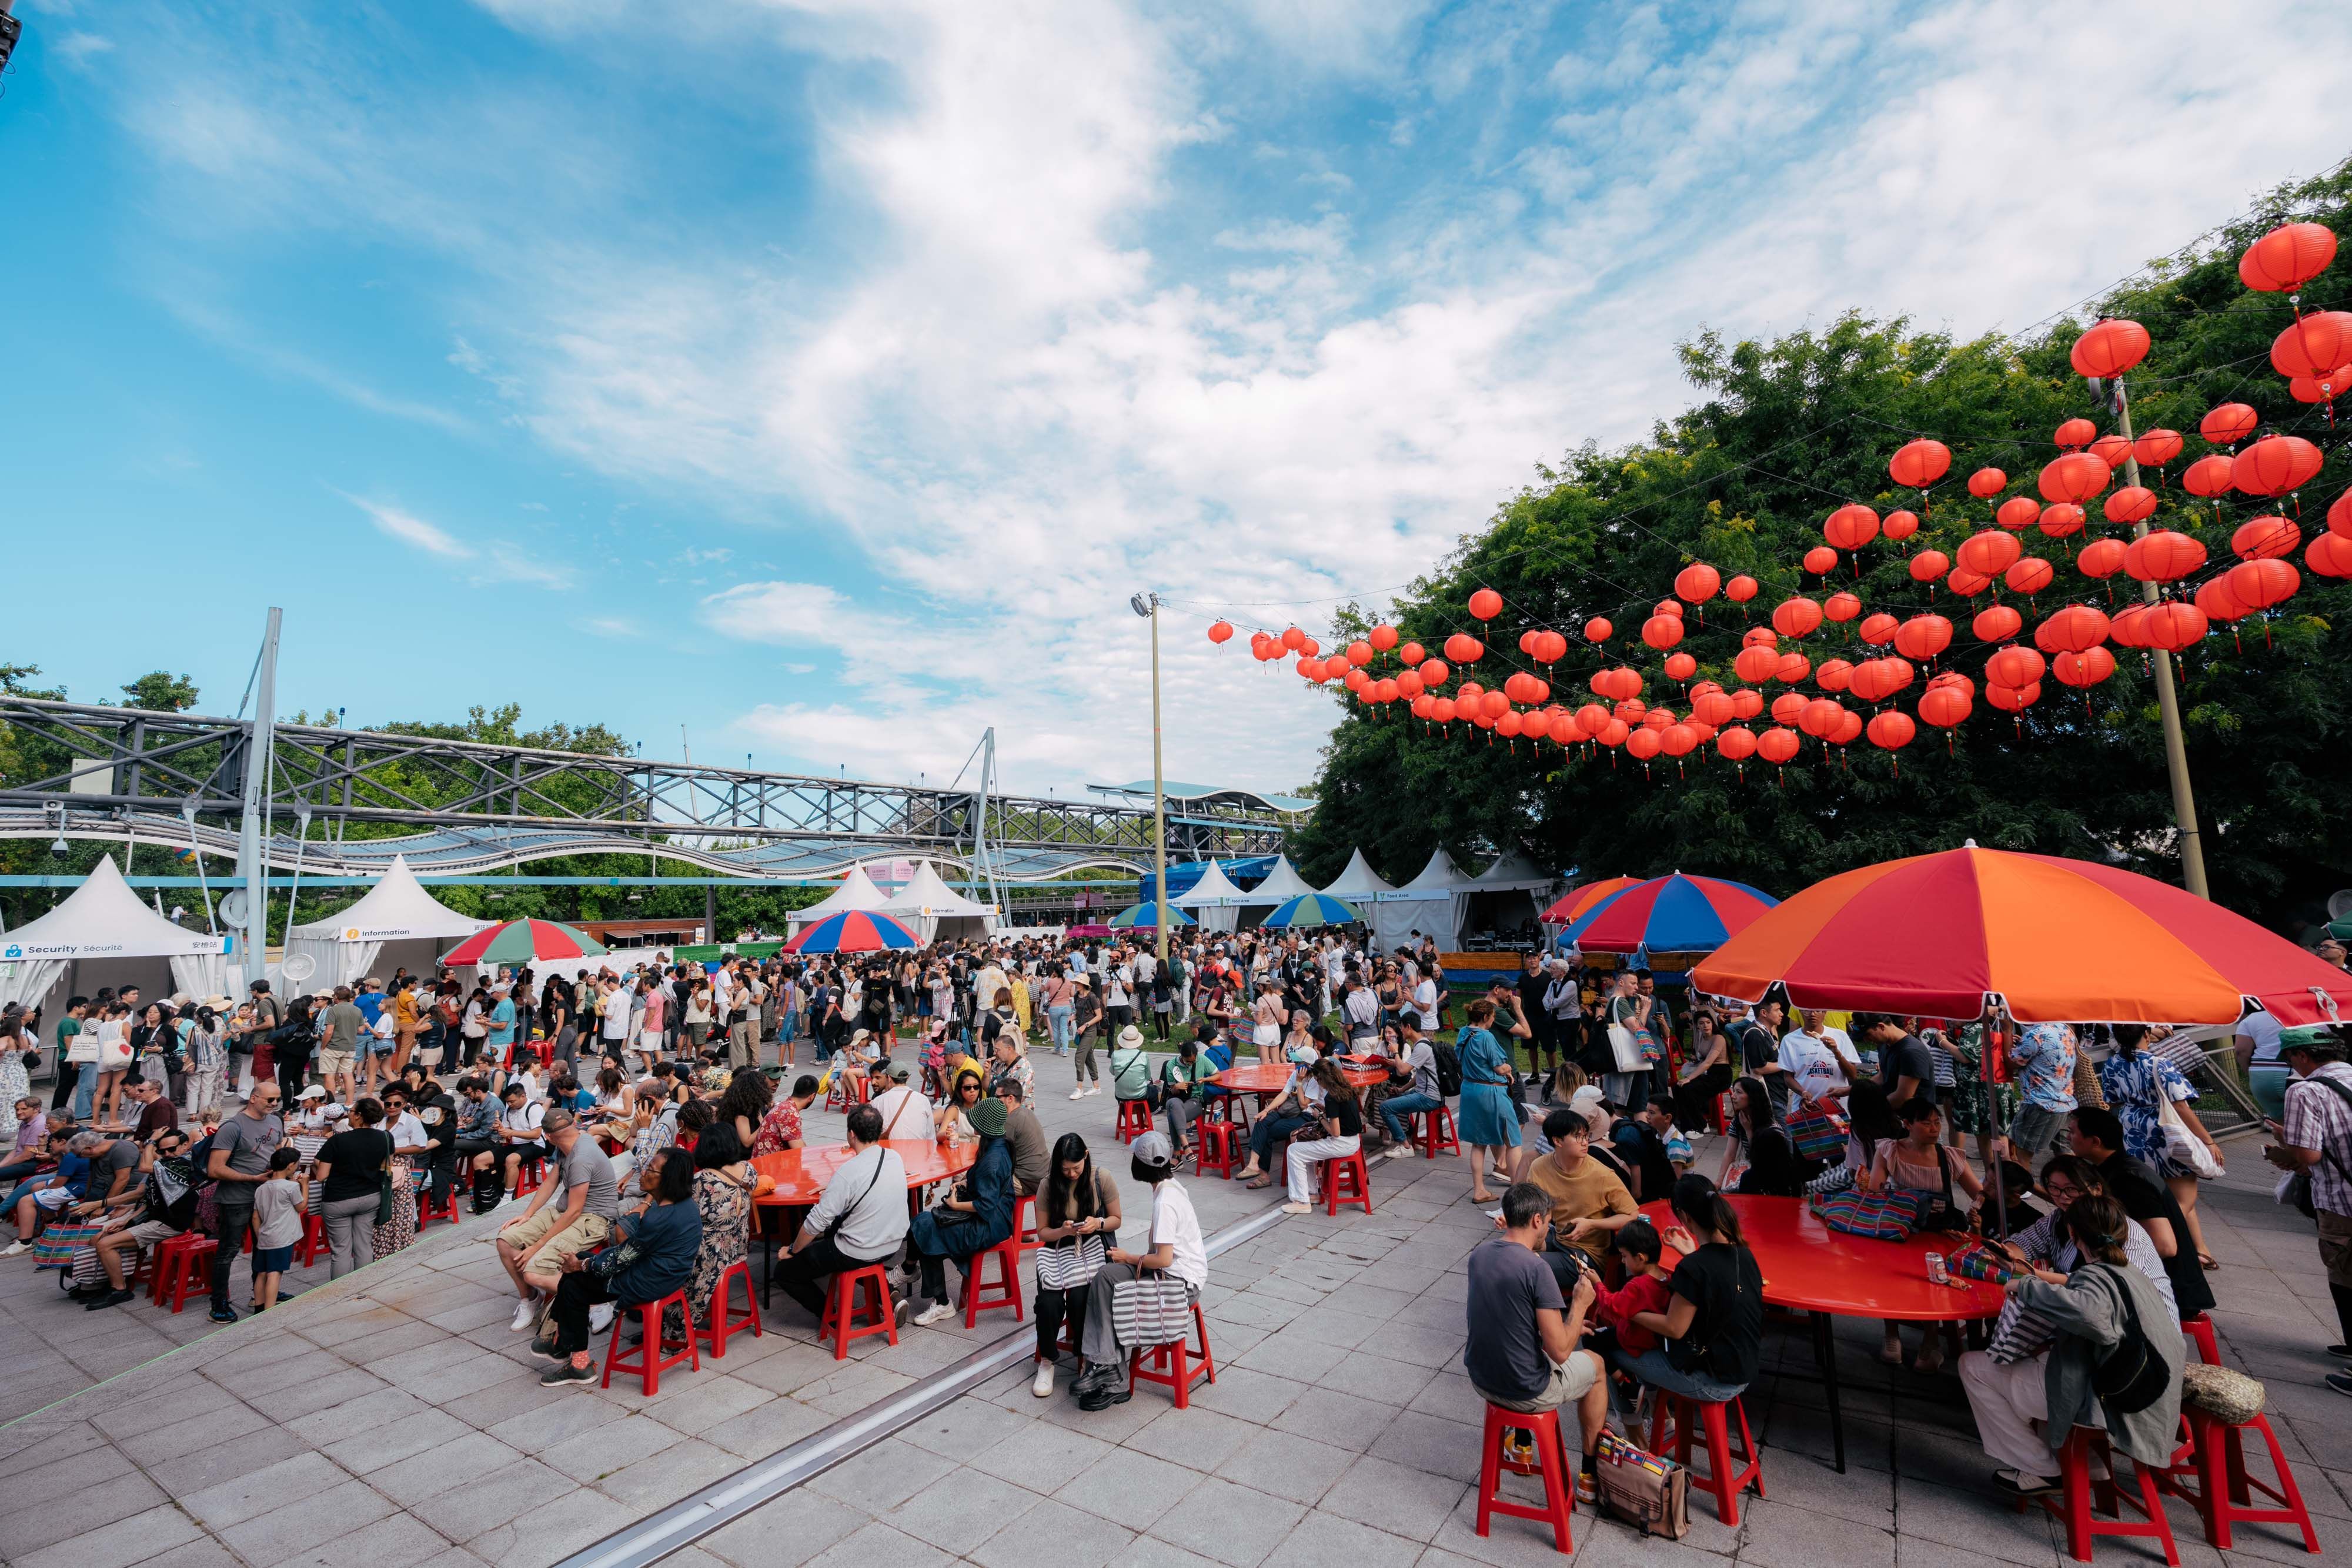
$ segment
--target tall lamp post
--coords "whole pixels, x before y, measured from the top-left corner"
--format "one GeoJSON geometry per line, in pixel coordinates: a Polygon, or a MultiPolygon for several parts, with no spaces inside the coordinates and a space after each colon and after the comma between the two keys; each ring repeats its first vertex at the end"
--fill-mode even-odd
{"type": "Polygon", "coordinates": [[[1165,839],[1159,645],[1157,612],[1160,606],[1156,592],[1139,592],[1130,597],[1130,606],[1136,613],[1150,622],[1152,685],[1152,721],[1154,787],[1155,905],[1156,955],[1163,966],[1168,959],[1170,907],[1167,896],[1167,865],[1165,839]]]}

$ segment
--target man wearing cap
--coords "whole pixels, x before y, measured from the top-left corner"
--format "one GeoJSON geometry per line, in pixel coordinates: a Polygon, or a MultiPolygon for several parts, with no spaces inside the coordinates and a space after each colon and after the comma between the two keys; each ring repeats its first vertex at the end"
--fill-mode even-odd
{"type": "Polygon", "coordinates": [[[935,1111],[926,1095],[909,1084],[910,1071],[903,1062],[887,1068],[891,1086],[872,1097],[872,1103],[882,1120],[881,1141],[929,1136],[935,1111]]]}
{"type": "Polygon", "coordinates": [[[1091,1283],[1079,1343],[1086,1367],[1072,1386],[1082,1410],[1097,1411],[1129,1397],[1126,1375],[1127,1351],[1147,1347],[1118,1343],[1112,1311],[1118,1285],[1137,1281],[1144,1270],[1157,1270],[1181,1283],[1188,1301],[1196,1301],[1209,1277],[1204,1238],[1188,1193],[1175,1178],[1173,1149],[1167,1136],[1156,1130],[1140,1134],[1130,1146],[1130,1176],[1150,1188],[1150,1217],[1142,1252],[1108,1247],[1105,1265],[1091,1283]]]}
{"type": "MultiPolygon", "coordinates": [[[[2284,1090],[2285,1120],[2269,1124],[2277,1142],[2263,1148],[2264,1157],[2280,1169],[2309,1176],[2309,1199],[2317,1226],[2318,1248],[2339,1322],[2340,1341],[2327,1347],[2331,1356],[2352,1359],[2352,1066],[2347,1066],[2342,1031],[2319,1026],[2284,1030],[2280,1051],[2294,1077],[2284,1090]]],[[[2325,1383],[2340,1394],[2352,1395],[2352,1372],[2338,1369],[2326,1374],[2325,1383]]]]}

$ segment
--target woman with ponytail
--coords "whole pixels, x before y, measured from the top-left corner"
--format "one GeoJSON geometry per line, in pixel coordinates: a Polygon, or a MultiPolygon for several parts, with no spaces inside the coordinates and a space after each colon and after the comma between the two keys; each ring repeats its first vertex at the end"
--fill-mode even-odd
{"type": "Polygon", "coordinates": [[[1664,1346],[1637,1355],[1616,1353],[1614,1365],[1651,1387],[1710,1402],[1726,1401],[1743,1392],[1759,1370],[1763,1309],[1761,1272],[1742,1238],[1737,1211],[1709,1179],[1685,1174],[1675,1185],[1670,1203],[1676,1223],[1666,1231],[1664,1240],[1684,1254],[1668,1281],[1669,1299],[1665,1312],[1638,1313],[1633,1322],[1668,1341],[1664,1346]]]}

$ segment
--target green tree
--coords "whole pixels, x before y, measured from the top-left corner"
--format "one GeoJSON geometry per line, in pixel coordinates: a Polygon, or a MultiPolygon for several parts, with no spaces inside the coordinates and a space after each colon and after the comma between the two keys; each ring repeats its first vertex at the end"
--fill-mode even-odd
{"type": "MultiPolygon", "coordinates": [[[[1547,675],[1556,705],[1587,704],[1591,673],[1622,661],[1643,672],[1645,699],[1687,715],[1689,699],[1638,632],[1689,561],[1756,576],[1762,591],[1745,607],[1719,597],[1686,611],[1681,652],[1729,690],[1741,633],[1788,596],[1852,591],[1869,612],[1946,614],[1956,634],[1940,664],[1979,682],[1977,713],[1949,737],[1924,725],[1907,750],[1806,746],[1784,769],[1754,758],[1738,769],[1705,747],[1681,761],[1498,737],[1349,699],[1323,757],[1316,812],[1294,850],[1309,878],[1335,874],[1357,843],[1391,876],[1412,875],[1436,844],[1473,861],[1511,845],[1583,877],[1688,870],[1739,877],[1784,896],[1839,870],[1963,842],[2117,862],[2178,882],[2178,859],[2152,680],[2143,654],[2119,647],[2115,677],[2084,694],[2046,677],[2041,700],[2015,719],[1987,706],[1972,616],[1993,602],[1914,582],[1906,558],[1929,547],[1949,553],[1990,519],[1960,482],[1980,465],[2006,470],[2012,493],[2031,494],[2062,419],[2107,417],[2066,359],[2084,322],[1969,341],[1854,315],[1769,341],[1730,341],[1711,330],[1681,346],[1684,368],[1705,400],[1622,451],[1583,446],[1538,476],[1395,606],[1400,632],[1431,647],[1475,624],[1463,607],[1477,587],[1499,590],[1507,611],[1482,630],[1488,652],[1456,677],[1495,686],[1516,669],[1547,675]],[[1873,543],[1822,580],[1799,569],[1830,510],[1847,501],[1923,512],[1924,525],[1906,544],[1873,543]],[[1915,434],[1947,442],[1954,466],[1927,506],[1888,478],[1887,457],[1915,434]],[[1547,671],[1514,650],[1521,631],[1538,626],[1566,632],[1570,653],[1547,671]],[[1616,623],[1604,652],[1579,634],[1596,614],[1616,623]]],[[[2310,917],[2327,891],[2352,883],[2352,831],[2340,806],[2352,674],[2344,625],[2352,591],[2311,575],[2282,612],[2210,635],[2184,658],[2182,706],[2210,882],[2222,903],[2282,925],[2310,917]]],[[[2130,381],[2137,429],[2179,429],[2189,444],[2160,486],[2159,526],[2198,537],[2221,569],[2236,526],[2286,503],[2200,502],[2179,486],[2203,412],[2225,400],[2252,403],[2266,427],[2331,445],[2324,413],[2294,402],[2265,356],[2289,309],[2280,296],[2248,294],[2234,273],[2242,246],[2289,215],[2352,234],[2352,164],[2277,193],[2267,212],[2113,292],[2096,309],[2147,324],[2156,347],[2130,381]]],[[[2074,567],[2074,549],[2111,528],[2093,503],[2090,529],[2069,538],[2021,536],[2059,574],[2038,604],[2006,593],[2031,626],[2063,602],[2108,599],[2074,567]]],[[[1853,623],[1828,623],[1797,645],[1815,662],[1868,657],[1853,623]]],[[[2352,304],[2352,267],[2341,263],[2304,289],[2305,310],[2352,304]]],[[[2352,456],[2336,445],[2307,495],[2332,497],[2352,478],[2352,456]]],[[[1892,705],[1913,710],[1928,670],[1892,705]]]]}
{"type": "Polygon", "coordinates": [[[125,706],[155,711],[178,712],[193,708],[198,700],[198,689],[192,678],[184,674],[175,675],[158,669],[120,687],[128,700],[125,706]]]}

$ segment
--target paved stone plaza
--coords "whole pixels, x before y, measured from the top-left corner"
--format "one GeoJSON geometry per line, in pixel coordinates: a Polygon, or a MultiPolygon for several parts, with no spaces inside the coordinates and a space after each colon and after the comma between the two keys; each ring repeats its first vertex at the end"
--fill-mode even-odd
{"type": "MultiPolygon", "coordinates": [[[[0,1555],[24,1568],[204,1568],[211,1563],[533,1568],[554,1562],[1015,1331],[1005,1312],[861,1343],[838,1364],[790,1304],[699,1372],[674,1368],[650,1401],[626,1378],[606,1390],[542,1390],[482,1221],[470,1219],[332,1286],[312,1270],[308,1291],[268,1315],[215,1332],[196,1304],[175,1319],[144,1303],[84,1314],[20,1259],[0,1266],[1,1462],[0,1555]]],[[[1540,1526],[1500,1519],[1486,1540],[1473,1533],[1479,1406],[1460,1369],[1465,1255],[1490,1230],[1458,1158],[1373,1163],[1376,1215],[1290,1218],[1214,1260],[1205,1302],[1220,1375],[1179,1413],[1157,1388],[1094,1416],[1030,1395],[1025,1364],[667,1560],[693,1568],[976,1563],[989,1568],[1074,1568],[1100,1563],[1530,1565],[1559,1561],[1540,1526]]],[[[1580,1510],[1580,1559],[1703,1562],[1695,1552],[1775,1568],[2062,1563],[2053,1523],[1995,1500],[1956,1379],[1889,1372],[1874,1360],[1877,1323],[1840,1323],[1850,1473],[1835,1475],[1808,1333],[1800,1322],[1767,1329],[1767,1373],[1748,1394],[1769,1492],[1728,1530],[1696,1499],[1685,1542],[1651,1542],[1580,1510]]],[[[2333,1322],[2308,1227],[2273,1204],[2252,1145],[2238,1142],[2231,1177],[2205,1190],[2226,1357],[2268,1382],[2273,1413],[2330,1552],[2352,1545],[2352,1405],[2317,1382],[2333,1322]]],[[[1071,1103],[1066,1062],[1036,1059],[1046,1129],[1084,1132],[1123,1176],[1108,1095],[1071,1103]]],[[[1187,1181],[1211,1237],[1280,1197],[1212,1179],[1187,1181]]],[[[2308,1560],[2284,1528],[2242,1526],[2235,1553],[2285,1562],[2308,1560]]],[[[2216,1559],[2177,1500],[2172,1520],[2185,1564],[2216,1559]]],[[[838,1116],[811,1117],[813,1141],[838,1139],[838,1116]]],[[[2142,1543],[2100,1542],[2101,1560],[2126,1561],[2142,1543]]]]}

